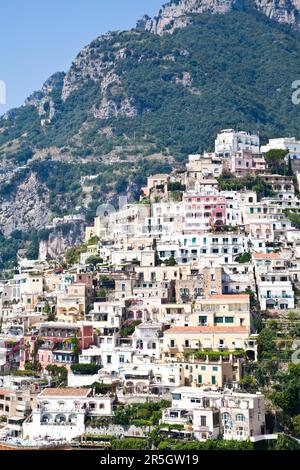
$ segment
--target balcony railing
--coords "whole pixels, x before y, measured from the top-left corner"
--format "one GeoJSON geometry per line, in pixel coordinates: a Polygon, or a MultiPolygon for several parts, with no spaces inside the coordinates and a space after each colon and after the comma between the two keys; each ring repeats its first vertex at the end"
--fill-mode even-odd
{"type": "Polygon", "coordinates": [[[272,299],[276,299],[276,298],[280,299],[289,298],[293,298],[293,296],[288,294],[283,294],[277,293],[279,294],[273,294],[269,295],[263,294],[260,295],[261,298],[272,299]]]}

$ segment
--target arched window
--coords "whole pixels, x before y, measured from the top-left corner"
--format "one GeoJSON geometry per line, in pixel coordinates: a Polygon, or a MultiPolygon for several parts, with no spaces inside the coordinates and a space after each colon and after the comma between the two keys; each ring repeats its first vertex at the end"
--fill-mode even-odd
{"type": "Polygon", "coordinates": [[[231,417],[229,413],[225,412],[222,414],[222,420],[225,421],[231,420],[231,417]]]}
{"type": "Polygon", "coordinates": [[[66,421],[66,416],[63,414],[57,414],[55,418],[55,423],[60,424],[64,424],[66,421]]]}
{"type": "Polygon", "coordinates": [[[237,414],[236,417],[236,421],[243,422],[245,421],[245,416],[242,414],[237,414]]]}
{"type": "Polygon", "coordinates": [[[52,419],[51,415],[47,414],[46,414],[42,416],[42,421],[41,419],[42,424],[49,424],[52,420],[52,419]]]}

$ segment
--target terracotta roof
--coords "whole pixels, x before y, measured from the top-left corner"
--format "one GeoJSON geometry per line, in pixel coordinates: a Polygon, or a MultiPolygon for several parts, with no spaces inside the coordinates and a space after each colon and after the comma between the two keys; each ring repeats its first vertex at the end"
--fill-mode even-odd
{"type": "Polygon", "coordinates": [[[280,255],[279,257],[278,253],[253,253],[253,257],[257,259],[280,259],[280,255]]]}
{"type": "Polygon", "coordinates": [[[212,294],[214,295],[210,295],[208,298],[212,300],[249,300],[249,294],[234,294],[230,295],[230,294],[225,295],[221,294],[212,294]]]}
{"type": "Polygon", "coordinates": [[[187,333],[247,333],[247,330],[248,331],[246,327],[223,327],[219,326],[215,327],[209,326],[201,326],[199,327],[174,327],[169,329],[164,332],[165,336],[166,334],[187,333]]]}
{"type": "Polygon", "coordinates": [[[70,396],[71,397],[75,396],[78,397],[83,397],[81,398],[87,397],[90,392],[90,389],[76,388],[64,388],[66,389],[60,388],[45,388],[40,394],[40,396],[59,397],[66,397],[70,396]]]}

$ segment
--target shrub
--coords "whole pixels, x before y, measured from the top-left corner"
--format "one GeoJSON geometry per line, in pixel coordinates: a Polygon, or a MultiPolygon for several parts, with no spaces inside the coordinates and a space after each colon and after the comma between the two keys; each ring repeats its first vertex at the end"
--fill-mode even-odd
{"type": "Polygon", "coordinates": [[[76,375],[92,375],[97,374],[100,368],[100,365],[94,364],[72,364],[71,367],[72,372],[76,375]]]}

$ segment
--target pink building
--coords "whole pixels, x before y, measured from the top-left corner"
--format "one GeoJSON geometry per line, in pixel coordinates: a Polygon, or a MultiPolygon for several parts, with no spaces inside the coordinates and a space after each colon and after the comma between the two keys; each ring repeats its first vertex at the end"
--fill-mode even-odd
{"type": "Polygon", "coordinates": [[[210,195],[201,195],[193,193],[193,194],[186,193],[183,198],[184,208],[184,233],[203,231],[209,231],[211,228],[224,225],[226,221],[226,201],[225,197],[214,194],[210,195]]]}
{"type": "Polygon", "coordinates": [[[237,175],[243,175],[248,173],[255,174],[264,174],[266,170],[266,162],[263,156],[261,156],[258,154],[254,154],[250,151],[244,150],[233,155],[226,161],[224,161],[224,167],[229,171],[237,175]]]}
{"type": "Polygon", "coordinates": [[[24,336],[24,342],[21,349],[20,360],[20,368],[23,369],[27,361],[32,361],[33,355],[44,369],[48,365],[69,366],[77,360],[76,355],[73,350],[74,346],[71,339],[75,337],[79,340],[78,345],[79,350],[87,349],[94,343],[93,332],[93,327],[89,325],[74,325],[65,323],[53,322],[48,322],[40,325],[39,329],[33,336],[24,336]]]}

